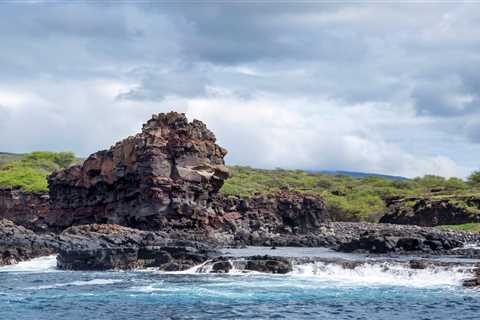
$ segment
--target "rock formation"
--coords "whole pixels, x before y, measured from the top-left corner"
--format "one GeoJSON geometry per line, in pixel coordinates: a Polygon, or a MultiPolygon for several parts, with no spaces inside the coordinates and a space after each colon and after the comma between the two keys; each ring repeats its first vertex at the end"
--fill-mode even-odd
{"type": "Polygon", "coordinates": [[[466,287],[480,287],[480,264],[477,264],[473,271],[474,277],[472,278],[466,279],[463,281],[463,285],[466,287]]]}
{"type": "Polygon", "coordinates": [[[385,215],[380,219],[380,223],[408,224],[410,225],[429,226],[460,224],[475,222],[480,222],[480,198],[473,196],[450,196],[440,197],[435,198],[427,197],[412,197],[404,199],[400,199],[394,198],[387,200],[387,209],[385,215]]]}
{"type": "Polygon", "coordinates": [[[61,269],[74,270],[91,270],[128,269],[152,267],[156,267],[162,270],[175,271],[188,269],[219,255],[215,249],[206,243],[168,239],[165,234],[148,231],[143,231],[115,225],[105,225],[91,224],[93,225],[75,226],[63,231],[59,238],[62,244],[58,252],[57,267],[61,269]]]}
{"type": "Polygon", "coordinates": [[[11,221],[4,219],[0,220],[0,265],[9,265],[41,256],[53,254],[56,252],[59,246],[57,241],[53,236],[47,235],[37,235],[32,231],[21,226],[17,226],[11,221]]]}
{"type": "Polygon", "coordinates": [[[144,229],[159,229],[167,226],[182,229],[194,230],[204,228],[213,212],[209,205],[212,197],[222,187],[224,179],[229,176],[223,159],[227,151],[216,144],[215,136],[202,122],[195,120],[188,122],[184,114],[171,113],[154,115],[142,128],[142,132],[117,143],[108,150],[100,151],[89,156],[84,163],[53,174],[49,178],[51,209],[55,218],[50,224],[60,228],[75,225],[89,223],[114,223],[144,229]]]}
{"type": "Polygon", "coordinates": [[[49,197],[47,192],[29,192],[13,188],[0,188],[0,219],[8,219],[19,225],[35,230],[41,231],[47,228],[45,221],[49,213],[49,197]]]}
{"type": "Polygon", "coordinates": [[[287,191],[281,191],[276,193],[267,195],[258,195],[247,198],[232,196],[227,197],[221,196],[216,197],[213,207],[217,213],[211,221],[212,228],[220,233],[224,233],[226,237],[233,237],[233,242],[248,244],[259,244],[257,240],[270,238],[275,235],[282,234],[298,235],[318,231],[321,224],[329,221],[329,216],[324,199],[320,196],[287,191]]]}
{"type": "Polygon", "coordinates": [[[238,257],[222,256],[211,260],[201,269],[198,271],[205,271],[209,270],[210,273],[229,273],[232,269],[239,270],[243,272],[249,272],[253,271],[265,273],[281,274],[285,274],[293,270],[292,259],[284,257],[278,257],[267,255],[256,255],[258,256],[238,257]]]}
{"type": "Polygon", "coordinates": [[[440,254],[447,254],[454,249],[463,247],[464,243],[472,243],[479,240],[480,236],[466,232],[446,231],[435,228],[414,226],[408,226],[388,224],[355,224],[356,231],[353,231],[353,236],[339,244],[336,250],[344,252],[366,252],[378,254],[394,253],[398,254],[411,253],[440,254]]]}

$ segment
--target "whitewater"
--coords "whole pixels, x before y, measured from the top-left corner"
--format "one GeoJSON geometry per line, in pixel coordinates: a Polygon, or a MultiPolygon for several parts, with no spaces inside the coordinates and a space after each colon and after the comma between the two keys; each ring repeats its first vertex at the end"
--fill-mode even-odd
{"type": "MultiPolygon", "coordinates": [[[[165,272],[154,269],[96,272],[62,271],[56,270],[56,256],[43,257],[14,265],[0,268],[0,319],[54,320],[59,319],[233,319],[241,318],[260,319],[397,319],[401,320],[428,319],[480,319],[480,290],[462,288],[462,281],[470,276],[472,271],[471,265],[466,264],[430,267],[425,269],[412,269],[397,260],[386,260],[335,253],[324,249],[299,249],[283,248],[274,253],[280,256],[321,256],[325,258],[357,259],[362,258],[365,262],[353,268],[345,268],[337,263],[319,261],[310,263],[295,263],[293,271],[285,275],[273,275],[234,269],[229,274],[210,274],[208,262],[182,272],[165,272]]],[[[229,251],[233,258],[237,255],[257,253],[264,249],[250,248],[229,251]]]]}

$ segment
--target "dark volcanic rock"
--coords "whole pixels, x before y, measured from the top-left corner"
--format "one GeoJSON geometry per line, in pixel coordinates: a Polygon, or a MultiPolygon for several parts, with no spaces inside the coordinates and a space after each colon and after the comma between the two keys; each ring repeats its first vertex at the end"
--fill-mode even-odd
{"type": "Polygon", "coordinates": [[[363,230],[355,227],[357,235],[343,241],[339,245],[337,250],[344,252],[366,252],[379,254],[392,253],[410,253],[421,252],[431,254],[444,254],[449,252],[453,249],[462,247],[466,243],[478,241],[480,236],[466,232],[446,231],[434,228],[414,226],[408,226],[388,224],[355,224],[358,226],[364,226],[363,230]]]}
{"type": "Polygon", "coordinates": [[[318,195],[286,191],[281,191],[276,193],[267,195],[258,195],[247,198],[232,196],[217,196],[213,204],[217,214],[212,221],[212,227],[217,230],[226,232],[234,237],[234,242],[239,243],[257,245],[269,245],[264,240],[280,234],[285,235],[304,235],[319,230],[321,225],[330,220],[324,199],[318,195]]]}
{"type": "Polygon", "coordinates": [[[92,154],[84,163],[53,174],[49,177],[50,199],[54,220],[49,222],[51,226],[60,229],[73,225],[93,223],[113,223],[143,229],[159,230],[163,228],[195,230],[208,228],[210,218],[214,213],[210,206],[211,197],[220,189],[228,175],[223,159],[227,151],[216,144],[215,136],[202,122],[195,120],[188,122],[184,114],[171,113],[154,115],[143,127],[142,132],[117,143],[109,149],[92,154]]]}
{"type": "MultiPolygon", "coordinates": [[[[211,273],[228,273],[234,268],[241,271],[246,272],[256,271],[257,272],[279,274],[285,274],[291,272],[293,269],[292,263],[289,258],[264,255],[256,255],[258,256],[238,257],[234,257],[222,256],[209,261],[209,265],[211,265],[211,273]]],[[[208,270],[206,268],[202,271],[208,270]]]]}
{"type": "Polygon", "coordinates": [[[475,222],[480,222],[480,198],[473,196],[446,196],[442,198],[414,197],[403,199],[391,199],[387,200],[387,209],[385,214],[380,220],[381,223],[388,223],[412,225],[429,226],[461,224],[475,222]]]}
{"type": "Polygon", "coordinates": [[[480,285],[480,265],[477,265],[475,269],[474,270],[474,277],[463,281],[463,285],[466,287],[479,287],[480,285]]]}
{"type": "Polygon", "coordinates": [[[263,256],[254,256],[248,258],[245,268],[245,270],[252,271],[264,272],[265,273],[284,274],[292,271],[293,269],[291,262],[286,258],[281,257],[263,256]]]}
{"type": "Polygon", "coordinates": [[[13,188],[0,188],[0,219],[6,219],[10,220],[16,224],[32,229],[40,231],[47,229],[45,221],[49,213],[49,197],[47,192],[29,192],[13,188]]]}
{"type": "Polygon", "coordinates": [[[20,226],[15,225],[13,222],[4,219],[0,221],[0,265],[8,265],[15,264],[19,262],[42,256],[50,255],[55,253],[59,246],[59,245],[54,236],[48,235],[39,236],[32,231],[20,226]]]}
{"type": "Polygon", "coordinates": [[[57,265],[60,269],[77,270],[92,270],[129,269],[151,267],[156,267],[162,270],[174,271],[187,269],[202,263],[220,254],[205,243],[189,241],[167,239],[165,234],[133,229],[116,225],[102,225],[94,224],[88,225],[71,227],[63,232],[59,237],[62,242],[57,259],[57,265]]]}

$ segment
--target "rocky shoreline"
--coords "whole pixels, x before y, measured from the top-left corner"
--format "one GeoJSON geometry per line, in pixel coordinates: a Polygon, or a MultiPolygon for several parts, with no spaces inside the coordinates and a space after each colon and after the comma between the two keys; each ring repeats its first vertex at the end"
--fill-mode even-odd
{"type": "MultiPolygon", "coordinates": [[[[324,199],[319,195],[282,190],[274,194],[246,197],[226,196],[218,193],[228,175],[223,159],[228,152],[217,144],[214,134],[199,120],[188,122],[184,114],[172,113],[155,115],[143,127],[142,132],[117,143],[109,149],[94,153],[83,163],[55,173],[49,177],[49,194],[28,195],[19,190],[0,190],[0,243],[0,265],[9,265],[44,255],[57,254],[58,269],[73,270],[123,270],[152,267],[168,271],[180,271],[207,263],[213,272],[228,272],[233,266],[229,257],[218,250],[227,247],[261,246],[274,247],[325,247],[341,252],[366,253],[380,255],[416,255],[420,256],[457,255],[466,243],[480,242],[480,236],[466,232],[446,231],[434,228],[408,225],[332,222],[324,199]]],[[[292,260],[268,255],[244,257],[240,267],[246,270],[286,274],[291,269],[292,260]]],[[[480,257],[476,251],[469,251],[469,256],[480,257]]]]}
{"type": "MultiPolygon", "coordinates": [[[[71,227],[59,234],[37,234],[23,227],[15,225],[7,220],[0,220],[0,241],[1,257],[0,264],[7,265],[50,254],[58,254],[58,265],[59,269],[78,270],[130,269],[152,267],[170,271],[179,271],[187,269],[211,259],[222,257],[219,249],[229,246],[243,247],[245,243],[222,243],[214,239],[207,241],[200,241],[172,238],[172,234],[134,229],[117,225],[103,225],[95,224],[71,227]]],[[[468,233],[458,232],[445,232],[430,228],[407,226],[384,225],[349,223],[330,223],[323,226],[324,233],[318,233],[314,235],[302,235],[304,242],[296,243],[300,246],[319,247],[318,241],[307,242],[307,239],[317,239],[321,237],[330,240],[321,246],[341,252],[348,252],[376,254],[380,257],[386,254],[394,255],[411,254],[422,256],[449,255],[458,255],[457,248],[461,248],[465,242],[478,241],[479,237],[468,233]],[[436,247],[432,248],[434,242],[436,247]]],[[[268,239],[267,243],[258,243],[269,246],[276,240],[268,239]]],[[[473,257],[480,258],[480,254],[473,257]]]]}

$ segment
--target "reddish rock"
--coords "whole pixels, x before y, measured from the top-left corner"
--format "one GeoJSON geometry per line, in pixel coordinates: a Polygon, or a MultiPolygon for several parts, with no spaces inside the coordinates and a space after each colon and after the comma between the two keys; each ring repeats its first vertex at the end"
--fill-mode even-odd
{"type": "Polygon", "coordinates": [[[226,197],[218,197],[216,200],[216,208],[218,215],[218,224],[224,225],[226,228],[230,227],[235,232],[244,232],[250,239],[254,232],[265,234],[275,234],[279,233],[296,234],[305,234],[311,232],[318,231],[321,224],[330,221],[325,201],[321,196],[312,194],[287,191],[281,191],[276,193],[268,195],[258,195],[247,198],[242,198],[234,196],[226,197]]]}
{"type": "Polygon", "coordinates": [[[0,219],[8,219],[14,222],[15,224],[40,231],[47,228],[45,221],[49,213],[49,197],[47,192],[29,192],[13,188],[2,188],[0,191],[0,219]]]}
{"type": "Polygon", "coordinates": [[[117,143],[108,150],[100,151],[89,156],[84,163],[53,174],[49,178],[50,198],[54,221],[49,221],[50,225],[60,229],[73,225],[91,223],[114,223],[144,229],[160,229],[168,227],[174,229],[205,229],[211,217],[215,215],[210,206],[212,196],[218,192],[228,175],[223,159],[227,151],[216,144],[215,136],[202,122],[195,120],[188,122],[184,114],[171,113],[154,115],[143,127],[142,132],[117,143]]]}

